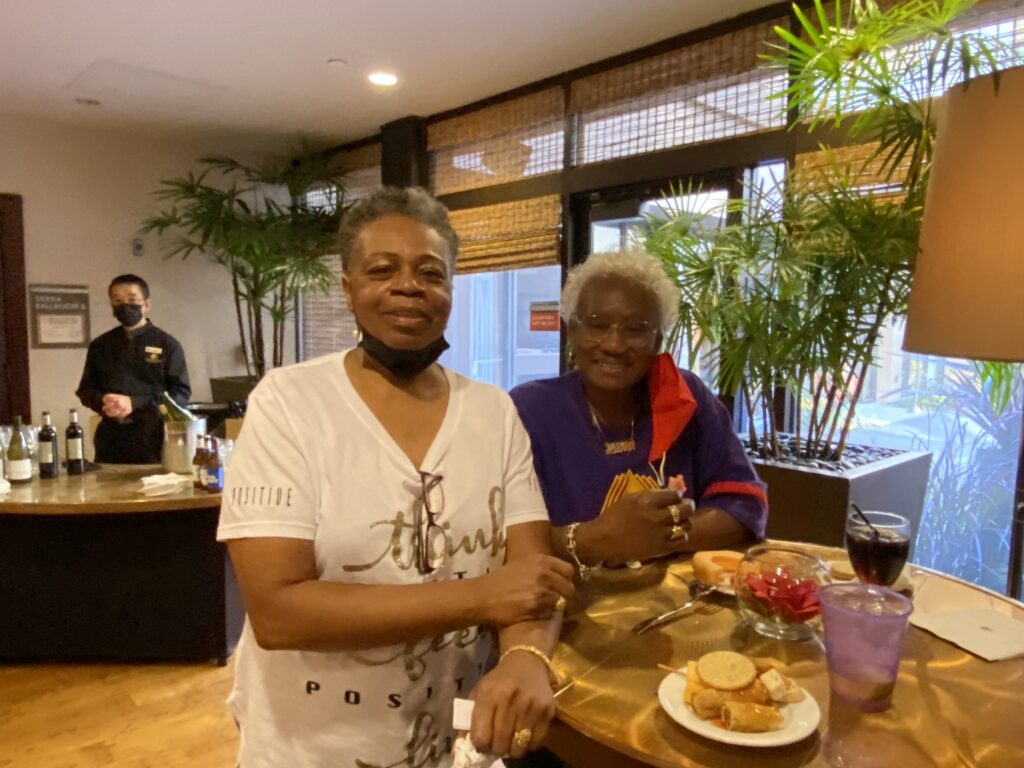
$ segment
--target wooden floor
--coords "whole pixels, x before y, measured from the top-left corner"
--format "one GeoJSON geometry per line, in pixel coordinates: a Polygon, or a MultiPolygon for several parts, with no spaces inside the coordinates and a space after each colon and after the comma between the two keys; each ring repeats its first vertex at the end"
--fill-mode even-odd
{"type": "Polygon", "coordinates": [[[224,703],[231,686],[233,665],[222,668],[212,665],[168,665],[136,666],[44,665],[0,666],[0,768],[233,768],[239,736],[224,703]]]}

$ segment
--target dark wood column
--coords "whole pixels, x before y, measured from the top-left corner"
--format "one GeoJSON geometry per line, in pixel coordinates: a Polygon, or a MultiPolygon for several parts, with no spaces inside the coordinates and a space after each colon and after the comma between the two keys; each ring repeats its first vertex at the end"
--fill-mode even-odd
{"type": "Polygon", "coordinates": [[[429,184],[429,172],[425,118],[410,116],[386,124],[381,127],[382,179],[384,185],[395,186],[420,186],[427,188],[429,184]]]}
{"type": "Polygon", "coordinates": [[[0,193],[0,424],[11,424],[14,414],[22,415],[29,423],[32,417],[30,404],[26,286],[22,198],[18,195],[0,193]]]}

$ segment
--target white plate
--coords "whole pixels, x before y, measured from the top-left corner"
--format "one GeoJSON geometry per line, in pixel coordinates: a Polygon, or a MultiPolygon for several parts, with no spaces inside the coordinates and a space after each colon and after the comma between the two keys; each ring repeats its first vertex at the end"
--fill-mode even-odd
{"type": "Polygon", "coordinates": [[[782,728],[764,733],[744,733],[725,730],[708,721],[701,720],[683,700],[683,696],[686,680],[686,670],[666,675],[658,689],[659,702],[668,715],[678,723],[693,732],[712,740],[733,745],[757,747],[769,747],[780,746],[800,741],[815,731],[820,721],[820,710],[814,698],[805,692],[805,698],[801,702],[786,704],[779,707],[784,719],[782,728]]]}

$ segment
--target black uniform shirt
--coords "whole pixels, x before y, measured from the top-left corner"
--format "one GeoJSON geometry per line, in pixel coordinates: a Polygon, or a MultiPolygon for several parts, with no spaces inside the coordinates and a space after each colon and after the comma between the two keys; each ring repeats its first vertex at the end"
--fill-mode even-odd
{"type": "Polygon", "coordinates": [[[89,347],[84,371],[76,394],[84,405],[101,414],[104,395],[110,393],[130,396],[133,411],[127,423],[105,418],[96,438],[97,461],[142,462],[159,461],[160,430],[156,407],[162,392],[166,390],[175,401],[182,405],[188,404],[191,391],[184,353],[180,343],[165,332],[148,322],[140,331],[129,334],[123,327],[116,327],[93,340],[89,347]],[[113,428],[116,424],[121,428],[116,431],[117,439],[113,428]],[[110,450],[116,448],[116,457],[110,450]]]}

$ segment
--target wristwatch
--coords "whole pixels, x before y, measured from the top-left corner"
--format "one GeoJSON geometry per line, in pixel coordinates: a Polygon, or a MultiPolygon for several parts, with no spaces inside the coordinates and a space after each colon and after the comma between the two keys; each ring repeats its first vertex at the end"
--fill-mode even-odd
{"type": "Polygon", "coordinates": [[[591,566],[585,565],[579,558],[577,553],[576,530],[581,523],[579,522],[574,522],[567,527],[565,545],[566,549],[578,571],[581,581],[585,582],[589,580],[595,571],[598,571],[601,567],[601,563],[591,566]]]}

